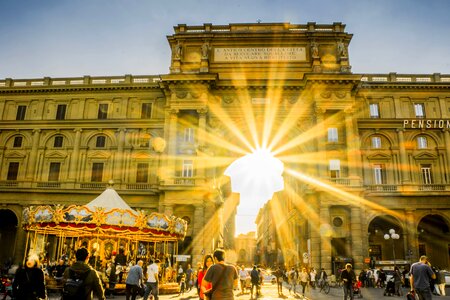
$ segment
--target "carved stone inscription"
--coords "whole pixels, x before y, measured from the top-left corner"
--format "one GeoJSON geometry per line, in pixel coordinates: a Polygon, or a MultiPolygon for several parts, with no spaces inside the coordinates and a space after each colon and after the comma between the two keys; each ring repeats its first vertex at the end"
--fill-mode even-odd
{"type": "Polygon", "coordinates": [[[214,48],[214,62],[244,62],[267,61],[306,61],[306,52],[305,47],[256,47],[252,48],[214,48]]]}

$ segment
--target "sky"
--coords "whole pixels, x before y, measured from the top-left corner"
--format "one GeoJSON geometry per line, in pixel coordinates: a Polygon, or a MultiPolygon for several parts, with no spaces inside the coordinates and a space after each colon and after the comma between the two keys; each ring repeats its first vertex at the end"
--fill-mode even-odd
{"type": "MultiPolygon", "coordinates": [[[[450,74],[450,0],[353,0],[309,0],[229,0],[225,1],[209,0],[130,0],[126,1],[110,0],[0,0],[0,78],[27,79],[49,77],[107,76],[168,74],[170,62],[170,51],[166,36],[173,34],[173,27],[178,24],[199,25],[206,23],[221,25],[232,23],[277,22],[331,24],[336,21],[346,24],[346,32],[354,34],[349,49],[349,57],[353,73],[369,73],[428,74],[435,73],[450,74]]],[[[257,212],[254,208],[246,212],[242,211],[237,217],[239,224],[248,224],[238,228],[238,233],[255,230],[254,222],[257,212]]]]}

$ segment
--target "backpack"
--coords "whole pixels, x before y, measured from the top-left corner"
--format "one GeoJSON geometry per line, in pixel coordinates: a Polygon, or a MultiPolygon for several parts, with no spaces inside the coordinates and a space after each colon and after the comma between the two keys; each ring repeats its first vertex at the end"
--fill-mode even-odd
{"type": "Polygon", "coordinates": [[[78,300],[86,298],[86,291],[84,282],[91,270],[86,271],[85,273],[79,274],[75,272],[69,267],[69,278],[65,282],[63,287],[62,296],[62,300],[78,300]]]}

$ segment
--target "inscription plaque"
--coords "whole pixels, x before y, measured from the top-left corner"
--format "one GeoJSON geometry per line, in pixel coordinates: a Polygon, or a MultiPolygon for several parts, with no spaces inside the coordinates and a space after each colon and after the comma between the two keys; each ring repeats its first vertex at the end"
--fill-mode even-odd
{"type": "Polygon", "coordinates": [[[267,61],[306,61],[306,51],[305,47],[254,47],[250,48],[214,48],[214,62],[244,62],[267,61]]]}

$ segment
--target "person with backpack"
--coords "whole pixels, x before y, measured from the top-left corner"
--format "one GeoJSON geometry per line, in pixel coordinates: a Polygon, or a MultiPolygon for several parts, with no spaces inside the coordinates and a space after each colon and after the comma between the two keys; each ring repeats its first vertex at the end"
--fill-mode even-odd
{"type": "Polygon", "coordinates": [[[92,300],[95,295],[100,300],[106,300],[105,295],[101,280],[96,270],[87,264],[89,257],[89,253],[87,249],[83,247],[78,249],[75,254],[76,258],[76,262],[69,267],[65,269],[63,279],[64,277],[63,295],[62,300],[92,300]]]}

